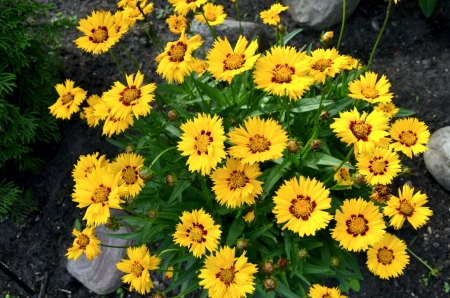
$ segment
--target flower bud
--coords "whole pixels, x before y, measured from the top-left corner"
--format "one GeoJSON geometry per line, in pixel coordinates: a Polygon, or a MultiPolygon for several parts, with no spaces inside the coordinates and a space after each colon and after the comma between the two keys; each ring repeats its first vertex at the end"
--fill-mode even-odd
{"type": "Polygon", "coordinates": [[[298,253],[298,257],[301,259],[307,259],[305,258],[309,257],[309,253],[308,252],[306,249],[301,249],[298,253]]]}
{"type": "Polygon", "coordinates": [[[242,251],[247,249],[248,247],[248,241],[244,239],[239,239],[236,244],[237,248],[242,251]]]}
{"type": "Polygon", "coordinates": [[[273,274],[274,270],[275,272],[275,267],[273,263],[274,262],[269,261],[265,261],[262,265],[262,270],[264,274],[269,275],[273,274]]]}
{"type": "Polygon", "coordinates": [[[171,187],[174,187],[177,183],[178,180],[176,175],[172,173],[170,173],[166,176],[165,180],[167,185],[171,187]]]}
{"type": "Polygon", "coordinates": [[[157,211],[152,209],[151,209],[147,212],[147,217],[152,220],[154,220],[157,216],[157,211]]]}
{"type": "Polygon", "coordinates": [[[125,148],[125,152],[127,153],[131,153],[135,151],[135,150],[134,146],[130,145],[127,145],[125,148]]]}
{"type": "Polygon", "coordinates": [[[277,27],[278,32],[282,34],[284,34],[286,30],[286,27],[281,24],[280,23],[277,27]]]}
{"type": "Polygon", "coordinates": [[[115,218],[111,216],[111,218],[110,216],[105,224],[105,227],[112,231],[116,231],[120,228],[120,224],[118,220],[115,218]]]}
{"type": "Polygon", "coordinates": [[[287,143],[287,148],[288,152],[296,154],[294,153],[297,153],[300,149],[300,145],[297,140],[289,140],[288,145],[287,143]]]}
{"type": "Polygon", "coordinates": [[[361,186],[365,184],[365,179],[364,175],[363,175],[359,173],[355,175],[354,181],[356,184],[361,186]]]}
{"type": "Polygon", "coordinates": [[[126,202],[128,205],[134,203],[135,199],[134,197],[130,196],[129,195],[126,199],[126,202]]]}
{"type": "Polygon", "coordinates": [[[237,123],[237,121],[235,117],[232,117],[230,120],[230,122],[231,126],[235,126],[237,123]]]}
{"type": "Polygon", "coordinates": [[[405,166],[404,170],[403,171],[404,174],[408,176],[410,176],[412,173],[412,169],[409,167],[405,166]]]}
{"type": "Polygon", "coordinates": [[[145,166],[142,166],[139,170],[139,177],[146,182],[150,181],[154,178],[154,174],[155,174],[153,170],[145,166]]]}
{"type": "Polygon", "coordinates": [[[277,265],[280,270],[283,270],[287,269],[288,265],[288,263],[287,259],[283,258],[281,258],[277,260],[277,265]]]}
{"type": "Polygon", "coordinates": [[[322,111],[319,117],[320,117],[321,120],[325,121],[329,119],[330,117],[330,115],[328,111],[322,111]]]}
{"type": "Polygon", "coordinates": [[[81,120],[86,120],[87,119],[86,115],[82,112],[81,113],[80,111],[79,116],[81,120]]]}
{"type": "Polygon", "coordinates": [[[243,217],[245,222],[250,223],[254,221],[255,217],[255,210],[251,209],[253,210],[249,210],[247,214],[244,216],[243,217]]]}
{"type": "Polygon", "coordinates": [[[155,294],[151,297],[154,298],[165,298],[165,296],[163,294],[159,293],[155,294]]]}
{"type": "Polygon", "coordinates": [[[320,149],[322,144],[320,140],[316,139],[317,140],[313,140],[311,143],[311,150],[315,150],[313,151],[320,149]]]}
{"type": "Polygon", "coordinates": [[[337,257],[333,256],[330,261],[331,266],[334,267],[339,267],[341,263],[340,259],[337,257]]]}
{"type": "Polygon", "coordinates": [[[330,44],[332,41],[334,34],[332,31],[327,31],[329,32],[325,32],[322,37],[322,41],[327,44],[330,44]]]}
{"type": "Polygon", "coordinates": [[[172,122],[176,120],[177,120],[178,116],[178,113],[174,110],[172,109],[167,112],[167,116],[168,120],[172,122]]]}
{"type": "Polygon", "coordinates": [[[263,286],[266,292],[273,291],[276,289],[277,285],[275,280],[271,278],[268,278],[263,281],[263,286]]]}

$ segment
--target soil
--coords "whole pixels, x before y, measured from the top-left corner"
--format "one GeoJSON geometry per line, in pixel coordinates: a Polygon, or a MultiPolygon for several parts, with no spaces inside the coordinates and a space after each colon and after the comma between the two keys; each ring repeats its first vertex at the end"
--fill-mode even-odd
{"type": "MultiPolygon", "coordinates": [[[[45,297],[101,297],[90,292],[67,273],[65,253],[72,241],[70,232],[76,218],[82,218],[84,210],[77,209],[71,199],[73,185],[71,171],[79,156],[98,151],[112,159],[119,151],[102,136],[100,129],[91,129],[75,116],[71,121],[59,121],[62,137],[60,142],[47,145],[39,151],[46,163],[38,175],[29,175],[21,179],[22,186],[33,192],[39,207],[21,226],[15,227],[9,219],[1,223],[0,259],[27,284],[39,292],[44,274],[48,276],[45,289],[45,297]]],[[[391,90],[395,95],[394,102],[397,106],[417,111],[416,117],[427,123],[431,132],[450,124],[449,86],[450,82],[450,1],[438,1],[434,14],[428,19],[424,17],[416,0],[403,0],[392,9],[389,23],[372,64],[372,70],[378,73],[385,74],[392,84],[391,90]]],[[[434,214],[426,226],[415,231],[408,223],[396,234],[406,242],[412,250],[434,268],[440,268],[442,275],[437,277],[428,277],[429,270],[413,257],[401,277],[389,280],[382,280],[370,273],[365,266],[366,254],[355,254],[364,276],[359,294],[351,291],[349,297],[450,297],[450,293],[445,293],[444,282],[450,283],[450,193],[438,184],[426,169],[422,156],[404,162],[414,170],[412,176],[396,180],[399,186],[409,180],[415,188],[427,194],[434,214]]],[[[61,54],[65,60],[64,78],[71,78],[79,86],[92,93],[100,94],[111,86],[113,82],[122,78],[109,54],[93,56],[77,49],[72,40],[81,34],[73,27],[65,34],[61,54]]],[[[352,55],[366,62],[384,19],[386,4],[383,0],[365,0],[360,2],[356,10],[348,19],[343,38],[341,53],[352,55]]],[[[132,54],[139,59],[140,67],[158,83],[161,79],[154,72],[156,51],[138,25],[124,39],[132,54]]],[[[56,0],[52,11],[83,18],[94,9],[115,10],[115,1],[56,0]]],[[[257,13],[270,7],[272,0],[240,1],[241,15],[253,22],[257,13]]],[[[0,272],[0,292],[2,296],[7,293],[24,297],[31,296],[4,274],[0,272]]],[[[298,47],[311,43],[318,48],[319,32],[305,30],[292,41],[298,47]]],[[[152,17],[153,25],[164,42],[177,39],[167,29],[163,19],[155,19],[155,11],[152,17]]],[[[230,0],[217,0],[231,17],[237,18],[230,0]]],[[[283,23],[291,30],[298,28],[285,13],[283,23]]],[[[168,3],[162,0],[155,0],[155,10],[164,9],[168,3]]],[[[130,63],[123,65],[128,74],[137,70],[130,63]]],[[[337,37],[340,28],[339,24],[331,28],[337,37]]],[[[117,43],[114,52],[119,56],[121,46],[117,43]]],[[[133,293],[127,293],[125,297],[141,297],[133,293]]],[[[115,293],[103,297],[120,297],[115,293]]],[[[267,25],[268,34],[273,33],[267,25]]]]}

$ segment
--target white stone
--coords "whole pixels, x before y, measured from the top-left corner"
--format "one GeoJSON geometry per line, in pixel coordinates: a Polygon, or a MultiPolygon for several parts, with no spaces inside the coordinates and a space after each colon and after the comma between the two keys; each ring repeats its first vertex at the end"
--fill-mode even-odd
{"type": "Polygon", "coordinates": [[[450,191],[450,126],[444,127],[434,132],[431,136],[427,146],[430,149],[423,154],[425,164],[427,169],[440,185],[450,191]]]}
{"type": "MultiPolygon", "coordinates": [[[[328,0],[324,1],[312,0],[284,0],[283,4],[289,7],[288,12],[294,21],[304,27],[316,30],[323,30],[328,29],[342,20],[342,12],[343,0],[328,0]]],[[[350,16],[356,8],[356,7],[360,0],[346,0],[346,19],[350,16]]]]}
{"type": "MultiPolygon", "coordinates": [[[[101,254],[95,259],[89,262],[83,253],[81,257],[75,262],[72,259],[67,262],[67,271],[91,291],[97,294],[102,295],[108,294],[116,291],[122,284],[122,280],[121,279],[124,273],[118,270],[115,264],[119,262],[126,256],[126,248],[113,248],[100,246],[101,254]]],[[[96,235],[100,240],[102,244],[114,246],[129,246],[133,244],[132,240],[117,239],[106,236],[106,234],[121,234],[134,232],[131,228],[122,226],[118,231],[114,232],[101,225],[96,228],[96,235]]],[[[115,210],[111,210],[115,216],[122,215],[126,215],[122,211],[119,215],[115,210]]]]}

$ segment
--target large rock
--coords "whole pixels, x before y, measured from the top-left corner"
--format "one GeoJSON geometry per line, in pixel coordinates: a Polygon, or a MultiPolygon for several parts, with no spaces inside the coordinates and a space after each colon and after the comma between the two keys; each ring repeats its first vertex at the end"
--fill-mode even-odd
{"type": "MultiPolygon", "coordinates": [[[[328,0],[324,1],[312,0],[284,0],[282,4],[289,6],[288,11],[293,19],[303,27],[310,28],[316,30],[325,30],[342,21],[342,10],[343,0],[328,0]]],[[[346,0],[346,17],[348,18],[353,12],[360,0],[346,0]]]]}
{"type": "Polygon", "coordinates": [[[429,141],[427,147],[430,149],[423,154],[425,164],[428,170],[436,180],[436,181],[449,191],[450,191],[450,127],[444,127],[438,130],[432,134],[429,141]]]}
{"type": "MultiPolygon", "coordinates": [[[[125,274],[117,269],[116,263],[120,262],[126,255],[126,248],[113,248],[101,246],[100,248],[102,252],[97,258],[89,262],[83,253],[81,257],[75,262],[72,260],[68,260],[67,267],[68,272],[82,283],[86,287],[91,291],[101,295],[109,294],[116,291],[122,284],[121,277],[125,274]]],[[[106,234],[120,234],[133,232],[131,228],[122,226],[118,231],[113,232],[102,225],[96,228],[96,236],[100,239],[102,244],[114,246],[129,246],[133,244],[133,241],[108,237],[106,234]]],[[[121,211],[118,213],[119,210],[111,210],[114,216],[123,215],[126,214],[121,211]]]]}

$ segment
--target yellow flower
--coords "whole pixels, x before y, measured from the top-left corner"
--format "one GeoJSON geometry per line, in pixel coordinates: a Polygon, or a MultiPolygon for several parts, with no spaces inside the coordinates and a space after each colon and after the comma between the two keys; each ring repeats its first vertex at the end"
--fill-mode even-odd
{"type": "Polygon", "coordinates": [[[249,205],[255,204],[255,198],[262,193],[262,186],[263,183],[255,179],[262,174],[259,170],[258,164],[250,165],[245,164],[236,159],[228,158],[225,167],[216,170],[210,175],[214,183],[213,190],[216,195],[216,200],[222,205],[226,204],[227,207],[232,208],[240,207],[245,203],[249,205]]]}
{"type": "Polygon", "coordinates": [[[149,14],[153,11],[153,7],[154,5],[152,2],[148,4],[147,5],[147,0],[143,0],[141,1],[137,1],[134,8],[130,6],[125,6],[123,12],[124,17],[128,20],[130,28],[134,26],[137,20],[144,20],[144,16],[136,5],[139,4],[140,8],[141,8],[145,15],[149,14]]]}
{"type": "Polygon", "coordinates": [[[346,62],[343,66],[343,68],[347,70],[358,69],[358,70],[362,68],[362,63],[357,59],[353,57],[346,55],[342,55],[342,57],[346,58],[346,62]]]}
{"type": "Polygon", "coordinates": [[[197,77],[201,77],[205,72],[207,68],[207,62],[204,60],[196,58],[194,58],[192,63],[193,71],[197,73],[197,77]]]}
{"type": "Polygon", "coordinates": [[[329,44],[331,43],[334,36],[334,35],[333,31],[328,31],[324,33],[322,37],[322,42],[327,43],[325,44],[329,44]]]}
{"type": "Polygon", "coordinates": [[[184,80],[184,77],[191,74],[193,68],[192,63],[193,61],[192,52],[202,45],[203,41],[199,35],[195,35],[188,40],[186,33],[183,32],[178,41],[168,42],[164,51],[154,59],[159,62],[156,72],[159,74],[171,84],[174,81],[181,84],[184,80]]]}
{"type": "Polygon", "coordinates": [[[117,33],[122,32],[122,34],[125,34],[128,30],[130,26],[130,21],[123,11],[116,11],[114,15],[114,23],[115,29],[117,33]]]}
{"type": "Polygon", "coordinates": [[[396,153],[389,149],[381,148],[377,146],[371,154],[360,154],[356,156],[357,162],[357,167],[360,173],[365,176],[367,183],[374,185],[378,183],[381,184],[386,185],[391,183],[393,178],[395,178],[401,171],[401,167],[399,157],[396,153]]]}
{"type": "Polygon", "coordinates": [[[128,30],[128,26],[122,26],[118,31],[115,22],[115,18],[110,12],[100,11],[93,11],[92,16],[88,16],[87,19],[80,19],[78,29],[84,33],[85,35],[76,39],[74,42],[76,43],[77,47],[94,54],[99,54],[108,51],[115,43],[119,41],[120,37],[128,30]]]}
{"type": "Polygon", "coordinates": [[[74,180],[86,178],[88,174],[92,173],[92,169],[99,167],[99,168],[107,166],[110,160],[106,159],[106,155],[103,155],[98,158],[99,152],[97,152],[86,156],[82,155],[79,158],[79,159],[72,172],[72,176],[74,180]]]}
{"type": "Polygon", "coordinates": [[[298,100],[304,93],[314,82],[312,78],[307,76],[311,66],[310,57],[306,56],[306,52],[297,52],[295,48],[291,47],[283,47],[275,46],[256,62],[255,69],[253,73],[254,81],[258,88],[275,95],[282,96],[288,95],[291,100],[298,100]]]}
{"type": "Polygon", "coordinates": [[[167,279],[171,279],[173,277],[173,273],[174,267],[172,266],[168,266],[167,270],[165,274],[165,277],[163,278],[167,279]]]}
{"type": "Polygon", "coordinates": [[[235,129],[229,133],[229,141],[234,144],[229,150],[230,155],[236,158],[242,158],[241,163],[247,163],[251,165],[257,162],[261,162],[269,160],[275,160],[283,156],[283,151],[287,146],[288,137],[286,133],[278,122],[272,119],[264,120],[256,116],[244,121],[245,128],[241,126],[235,129]]]}
{"type": "Polygon", "coordinates": [[[108,137],[110,137],[114,134],[119,134],[127,129],[134,124],[133,118],[130,113],[126,118],[122,120],[109,115],[105,121],[102,132],[103,135],[108,135],[108,137]]]}
{"type": "Polygon", "coordinates": [[[389,146],[396,151],[400,151],[410,158],[412,158],[413,153],[415,155],[425,152],[429,149],[425,146],[428,142],[430,137],[430,133],[426,124],[420,121],[416,118],[408,118],[406,119],[398,119],[392,126],[389,132],[391,136],[396,142],[393,143],[389,146]]]}
{"type": "Polygon", "coordinates": [[[258,48],[257,40],[251,42],[247,49],[246,47],[248,42],[245,36],[240,35],[234,50],[225,36],[224,40],[219,37],[214,43],[206,58],[208,61],[208,71],[212,73],[217,80],[221,79],[230,83],[231,83],[233,77],[248,70],[252,69],[252,68],[259,56],[259,54],[254,54],[258,48]]]}
{"type": "Polygon", "coordinates": [[[254,221],[255,219],[255,211],[256,210],[252,209],[248,211],[246,215],[243,216],[245,222],[250,223],[254,221]]]}
{"type": "Polygon", "coordinates": [[[289,8],[288,6],[284,6],[278,3],[272,5],[269,9],[270,10],[265,10],[260,13],[260,17],[263,21],[264,24],[274,25],[275,26],[279,24],[281,20],[279,14],[289,8]]]}
{"type": "Polygon", "coordinates": [[[220,236],[222,232],[220,230],[220,225],[215,225],[212,217],[202,209],[199,210],[194,210],[191,212],[184,211],[180,217],[181,223],[178,223],[176,227],[176,231],[173,235],[175,244],[188,247],[190,252],[192,252],[195,257],[200,258],[206,254],[206,248],[210,253],[216,250],[219,243],[220,236]]]}
{"type": "Polygon", "coordinates": [[[144,181],[140,178],[139,174],[139,170],[144,164],[145,159],[140,155],[133,153],[123,153],[118,156],[115,162],[111,163],[111,169],[112,173],[116,175],[118,174],[120,178],[120,184],[123,184],[127,186],[129,190],[130,196],[134,197],[137,196],[142,189],[144,185],[144,181]]]}
{"type": "Polygon", "coordinates": [[[313,77],[316,82],[324,84],[327,76],[333,77],[343,69],[346,67],[347,61],[347,57],[339,55],[338,51],[334,48],[325,50],[320,48],[311,52],[311,65],[309,73],[310,76],[313,77]]]}
{"type": "Polygon", "coordinates": [[[166,19],[166,22],[170,31],[175,34],[180,34],[184,31],[188,31],[189,26],[189,22],[184,16],[175,14],[170,16],[166,19]]]}
{"type": "Polygon", "coordinates": [[[96,258],[101,252],[99,248],[100,241],[95,235],[95,227],[86,228],[81,232],[74,228],[72,232],[76,237],[73,242],[73,247],[69,248],[66,254],[68,260],[73,259],[76,261],[81,255],[84,252],[88,261],[96,258]]]}
{"type": "Polygon", "coordinates": [[[399,108],[398,108],[391,102],[385,104],[383,103],[379,103],[375,108],[375,110],[384,112],[386,116],[390,119],[394,116],[399,112],[399,108]]]}
{"type": "Polygon", "coordinates": [[[208,290],[208,296],[214,298],[245,298],[247,293],[253,293],[255,289],[254,274],[258,272],[257,266],[251,263],[247,263],[246,253],[245,251],[238,257],[235,256],[235,248],[231,248],[225,245],[220,251],[216,251],[214,255],[206,256],[205,265],[200,271],[199,277],[201,280],[198,284],[208,290]]]}
{"type": "Polygon", "coordinates": [[[325,298],[323,297],[332,298],[347,298],[347,296],[343,295],[340,294],[340,291],[338,287],[334,288],[329,288],[325,286],[322,286],[318,284],[312,284],[309,290],[310,290],[308,296],[308,297],[313,298],[325,298]]]}
{"type": "Polygon", "coordinates": [[[426,224],[429,219],[429,217],[433,215],[433,211],[428,207],[423,207],[424,204],[428,202],[426,194],[423,194],[419,191],[414,194],[414,189],[405,184],[401,192],[399,188],[399,196],[397,197],[392,195],[391,198],[382,211],[385,215],[390,217],[390,225],[398,230],[402,227],[405,220],[407,219],[416,230],[426,224]]]}
{"type": "Polygon", "coordinates": [[[364,100],[370,103],[387,103],[391,102],[394,93],[389,93],[389,89],[391,85],[384,75],[381,76],[380,80],[377,81],[378,75],[370,71],[365,74],[365,77],[363,73],[358,81],[356,80],[350,83],[348,88],[350,92],[348,96],[355,99],[364,100]]]}
{"type": "Polygon", "coordinates": [[[121,8],[129,7],[132,8],[136,8],[136,7],[138,0],[120,0],[117,4],[118,7],[121,8]]]}
{"type": "Polygon", "coordinates": [[[211,115],[201,114],[192,120],[189,120],[180,127],[183,132],[180,143],[178,141],[178,150],[182,151],[181,156],[189,156],[187,163],[189,166],[189,171],[194,172],[194,171],[201,172],[202,175],[209,175],[212,169],[215,169],[217,165],[222,159],[226,157],[224,142],[226,139],[224,129],[222,125],[222,119],[216,115],[211,118],[211,115]]]}
{"type": "MultiPolygon", "coordinates": [[[[350,186],[353,185],[353,180],[350,174],[349,169],[345,167],[341,167],[336,173],[333,178],[335,178],[334,179],[338,185],[346,185],[350,186]]],[[[337,166],[335,166],[334,169],[335,171],[337,168],[337,166]]]]}
{"type": "Polygon", "coordinates": [[[305,235],[315,235],[317,230],[325,228],[328,224],[332,217],[329,213],[323,210],[331,208],[331,199],[329,190],[325,188],[323,183],[314,179],[307,178],[300,176],[298,182],[296,178],[284,182],[278,190],[273,198],[275,205],[273,212],[277,219],[277,224],[287,222],[283,229],[287,228],[297,233],[302,237],[305,235]]]}
{"type": "Polygon", "coordinates": [[[406,252],[406,244],[395,236],[388,233],[386,233],[383,239],[371,247],[367,252],[368,259],[366,264],[371,272],[383,279],[388,279],[391,277],[397,277],[402,274],[405,267],[409,262],[409,256],[406,252]]]}
{"type": "Polygon", "coordinates": [[[392,189],[386,185],[380,184],[378,183],[374,185],[373,194],[369,196],[370,198],[371,199],[379,203],[380,204],[384,204],[388,202],[390,200],[391,196],[392,189]]]}
{"type": "Polygon", "coordinates": [[[349,145],[354,144],[355,154],[362,153],[370,153],[374,151],[376,145],[383,141],[384,137],[388,135],[387,129],[389,128],[388,124],[389,120],[384,113],[377,111],[372,111],[369,115],[365,112],[361,115],[355,107],[353,111],[340,112],[340,118],[334,118],[335,122],[330,125],[330,127],[337,135],[341,140],[349,145]]]}
{"type": "Polygon", "coordinates": [[[341,246],[348,250],[357,252],[362,250],[366,250],[370,245],[373,245],[382,239],[385,233],[385,226],[382,215],[379,211],[378,207],[372,202],[366,202],[363,198],[344,200],[343,204],[341,207],[342,211],[337,210],[335,215],[336,225],[335,229],[331,229],[332,237],[339,242],[341,246]]]}
{"type": "Polygon", "coordinates": [[[207,21],[208,21],[209,26],[215,26],[223,23],[227,15],[224,11],[224,7],[221,5],[215,5],[211,3],[208,2],[203,6],[203,10],[204,18],[202,14],[197,14],[195,15],[195,19],[200,23],[206,23],[205,18],[205,16],[207,21]]]}
{"type": "Polygon", "coordinates": [[[97,95],[93,94],[87,99],[88,107],[83,107],[83,109],[87,122],[90,127],[94,127],[98,125],[101,118],[94,115],[94,106],[102,103],[102,98],[97,95]]]}
{"type": "Polygon", "coordinates": [[[181,15],[186,16],[188,12],[192,10],[193,11],[195,12],[197,8],[198,8],[202,5],[208,1],[206,0],[188,0],[190,1],[182,0],[169,0],[169,3],[173,5],[175,13],[177,13],[181,15]]]}
{"type": "Polygon", "coordinates": [[[51,114],[57,118],[70,119],[71,115],[75,112],[79,112],[79,105],[83,102],[86,97],[87,92],[79,87],[74,88],[74,81],[67,79],[65,84],[56,84],[55,88],[59,96],[55,104],[49,107],[51,114]]]}
{"type": "Polygon", "coordinates": [[[76,181],[75,190],[72,196],[73,201],[78,203],[77,207],[81,208],[88,207],[82,220],[87,220],[87,226],[97,226],[106,223],[108,218],[110,217],[110,208],[121,209],[120,203],[125,203],[120,197],[125,196],[129,194],[127,186],[118,186],[119,178],[111,173],[104,167],[101,168],[97,167],[92,169],[92,172],[87,174],[87,177],[76,181]]]}
{"type": "Polygon", "coordinates": [[[117,269],[123,272],[128,273],[121,278],[124,283],[130,284],[130,292],[134,289],[139,293],[143,295],[149,293],[154,286],[153,285],[150,275],[149,270],[157,270],[161,261],[159,257],[152,255],[145,244],[144,244],[139,247],[129,247],[127,250],[127,254],[129,259],[122,259],[122,261],[116,264],[117,269]]]}
{"type": "Polygon", "coordinates": [[[396,5],[398,1],[401,1],[399,0],[394,0],[394,2],[396,5]]]}
{"type": "Polygon", "coordinates": [[[110,109],[110,116],[116,119],[125,120],[131,115],[135,116],[137,119],[140,116],[145,116],[149,114],[151,109],[150,102],[152,102],[154,98],[153,92],[156,88],[156,84],[152,83],[142,86],[144,75],[138,71],[135,78],[133,74],[126,76],[126,79],[128,87],[119,82],[116,82],[110,91],[103,93],[102,99],[105,106],[110,109]]]}

